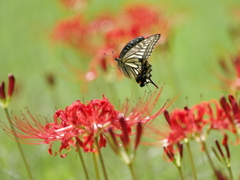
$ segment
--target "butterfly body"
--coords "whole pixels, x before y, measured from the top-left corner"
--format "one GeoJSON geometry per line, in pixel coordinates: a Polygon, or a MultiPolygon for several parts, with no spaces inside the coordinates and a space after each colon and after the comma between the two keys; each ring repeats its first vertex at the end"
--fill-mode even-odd
{"type": "Polygon", "coordinates": [[[156,43],[159,39],[160,38],[160,34],[156,34],[146,38],[142,37],[138,37],[128,42],[122,50],[119,57],[114,59],[117,61],[118,66],[126,77],[130,78],[130,80],[133,76],[137,82],[142,87],[149,83],[151,83],[158,88],[155,83],[151,80],[151,74],[150,74],[152,70],[151,67],[152,67],[147,60],[151,54],[156,43]]]}

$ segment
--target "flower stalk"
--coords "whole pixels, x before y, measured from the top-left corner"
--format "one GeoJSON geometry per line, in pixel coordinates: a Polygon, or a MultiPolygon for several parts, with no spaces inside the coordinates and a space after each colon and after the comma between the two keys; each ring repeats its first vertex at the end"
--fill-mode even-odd
{"type": "Polygon", "coordinates": [[[128,165],[129,171],[130,169],[131,175],[133,180],[138,180],[138,179],[134,170],[133,167],[132,163],[129,163],[128,165]]]}
{"type": "Polygon", "coordinates": [[[97,159],[96,155],[98,155],[96,153],[92,153],[93,163],[94,161],[94,166],[96,177],[97,180],[100,180],[100,177],[97,163],[97,159]]]}
{"type": "Polygon", "coordinates": [[[18,148],[24,163],[24,165],[26,169],[30,180],[32,180],[34,179],[31,172],[30,168],[28,164],[25,156],[21,146],[18,140],[18,139],[14,125],[12,123],[11,118],[8,111],[8,107],[12,96],[15,84],[15,79],[13,75],[11,74],[9,74],[8,77],[8,92],[6,97],[5,88],[5,84],[3,81],[2,84],[0,86],[0,105],[4,110],[6,116],[9,123],[10,127],[15,139],[16,139],[17,146],[18,148]]]}
{"type": "Polygon", "coordinates": [[[217,172],[215,167],[213,163],[209,152],[207,148],[205,140],[202,138],[201,139],[201,144],[204,151],[205,152],[209,162],[215,174],[217,172]]]}
{"type": "Polygon", "coordinates": [[[105,180],[108,180],[108,178],[105,166],[103,158],[101,152],[98,142],[98,138],[96,136],[94,140],[95,142],[95,144],[97,147],[98,152],[101,165],[104,177],[105,180]]]}
{"type": "Polygon", "coordinates": [[[86,179],[87,180],[89,180],[89,178],[86,166],[82,155],[81,150],[78,143],[76,143],[77,151],[82,165],[83,169],[86,179]]]}
{"type": "Polygon", "coordinates": [[[183,156],[183,144],[181,143],[177,143],[177,147],[178,151],[177,149],[176,153],[173,147],[173,145],[169,145],[169,146],[163,148],[164,150],[164,152],[169,159],[170,161],[171,162],[177,167],[179,175],[181,180],[184,180],[183,172],[182,171],[181,164],[183,156]]]}
{"type": "Polygon", "coordinates": [[[184,180],[184,178],[181,166],[179,166],[177,167],[179,175],[181,180],[184,180]]]}
{"type": "Polygon", "coordinates": [[[17,146],[18,148],[24,163],[24,165],[26,169],[30,180],[34,180],[33,176],[32,175],[31,171],[25,156],[21,146],[16,135],[16,132],[14,126],[12,124],[8,111],[9,110],[5,107],[4,109],[6,117],[7,117],[9,124],[12,129],[12,131],[16,139],[17,146]]]}
{"type": "Polygon", "coordinates": [[[195,180],[197,180],[197,176],[194,163],[193,160],[193,158],[191,150],[190,145],[188,140],[185,140],[185,144],[186,144],[189,157],[192,171],[194,179],[195,180]]]}

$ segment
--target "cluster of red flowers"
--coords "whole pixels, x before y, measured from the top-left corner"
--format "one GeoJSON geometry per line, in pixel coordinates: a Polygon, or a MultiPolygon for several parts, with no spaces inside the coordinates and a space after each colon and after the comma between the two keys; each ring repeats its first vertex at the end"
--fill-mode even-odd
{"type": "Polygon", "coordinates": [[[62,20],[57,24],[53,32],[54,39],[59,42],[69,45],[74,48],[78,51],[86,54],[92,60],[88,62],[89,66],[89,70],[85,73],[78,69],[78,74],[81,78],[81,80],[90,81],[96,78],[99,74],[101,72],[109,73],[109,69],[108,66],[113,59],[108,58],[105,54],[112,55],[113,50],[117,55],[126,43],[130,40],[139,36],[148,36],[152,34],[161,32],[162,36],[161,35],[160,43],[165,43],[165,41],[169,27],[169,25],[166,19],[157,9],[143,5],[133,5],[135,6],[130,6],[122,11],[121,13],[114,16],[107,15],[103,15],[89,22],[85,21],[82,15],[75,15],[74,17],[62,20]],[[123,19],[127,19],[127,21],[123,21],[123,19]]]}
{"type": "Polygon", "coordinates": [[[224,133],[225,131],[229,131],[236,135],[238,142],[239,140],[238,135],[237,128],[240,124],[240,108],[237,102],[232,95],[228,95],[229,104],[225,97],[221,97],[220,102],[213,100],[206,102],[202,102],[194,106],[190,109],[186,107],[183,109],[176,109],[170,113],[166,110],[164,113],[165,118],[168,123],[170,128],[167,133],[161,132],[157,129],[152,127],[151,129],[155,132],[160,134],[164,136],[164,141],[162,141],[164,144],[166,146],[179,143],[185,139],[203,140],[211,130],[217,130],[220,132],[224,133]]]}
{"type": "MultiPolygon", "coordinates": [[[[123,104],[121,110],[117,111],[107,98],[103,96],[103,99],[95,99],[86,104],[84,104],[78,100],[73,103],[64,110],[57,110],[54,115],[54,122],[50,122],[45,118],[34,118],[28,111],[28,116],[22,115],[22,117],[18,116],[14,116],[11,120],[16,130],[14,134],[11,128],[2,123],[2,127],[11,137],[12,135],[17,136],[19,142],[30,144],[50,144],[49,149],[49,154],[56,155],[52,151],[52,144],[56,141],[61,141],[61,145],[59,151],[61,157],[65,157],[67,155],[61,153],[63,149],[70,150],[72,144],[75,148],[77,144],[86,152],[96,152],[98,148],[93,144],[97,142],[100,148],[105,147],[107,142],[107,134],[111,128],[111,130],[118,139],[119,137],[126,145],[126,137],[137,133],[132,130],[133,127],[138,126],[139,122],[145,124],[160,115],[167,107],[167,105],[165,105],[154,114],[151,115],[151,112],[155,106],[160,96],[161,92],[155,93],[151,96],[147,95],[142,98],[137,104],[135,108],[131,109],[129,100],[123,104]],[[118,133],[122,131],[125,138],[121,138],[123,136],[118,133]],[[122,121],[124,121],[124,127],[122,121]]],[[[138,144],[140,138],[138,136],[138,144]]]]}

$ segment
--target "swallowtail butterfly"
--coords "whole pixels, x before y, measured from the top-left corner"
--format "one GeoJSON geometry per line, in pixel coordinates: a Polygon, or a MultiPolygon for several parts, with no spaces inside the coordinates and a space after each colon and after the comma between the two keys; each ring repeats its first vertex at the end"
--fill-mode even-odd
{"type": "Polygon", "coordinates": [[[151,67],[152,67],[147,60],[150,56],[153,50],[155,45],[159,39],[160,38],[160,34],[156,34],[149,37],[145,38],[141,36],[134,39],[127,43],[121,52],[119,58],[115,58],[115,61],[117,61],[118,66],[123,73],[126,77],[132,79],[132,77],[134,77],[137,83],[142,87],[148,84],[149,83],[153,84],[157,89],[158,87],[151,79],[151,71],[152,71],[151,67]]]}

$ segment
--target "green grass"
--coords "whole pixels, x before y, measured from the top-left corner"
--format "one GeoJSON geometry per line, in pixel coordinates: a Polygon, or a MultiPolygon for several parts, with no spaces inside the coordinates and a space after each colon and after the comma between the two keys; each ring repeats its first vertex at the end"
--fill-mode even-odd
{"type": "MultiPolygon", "coordinates": [[[[125,98],[129,97],[133,94],[135,100],[149,88],[140,88],[134,81],[126,78],[110,84],[106,82],[101,78],[90,84],[88,92],[81,93],[79,84],[69,79],[73,75],[65,66],[62,54],[67,52],[58,49],[51,41],[51,31],[57,21],[64,17],[71,16],[71,13],[64,9],[58,1],[47,1],[14,0],[0,2],[0,80],[7,80],[7,74],[11,72],[15,75],[17,84],[16,91],[9,109],[18,115],[27,106],[32,113],[51,117],[57,108],[64,108],[77,99],[88,101],[95,98],[101,98],[104,93],[118,108],[119,100],[123,102],[125,98]],[[48,72],[56,74],[57,83],[54,92],[47,85],[45,77],[48,72]],[[53,92],[55,96],[55,102],[52,98],[53,92]]],[[[156,53],[150,61],[153,66],[153,80],[165,85],[158,108],[167,100],[179,94],[178,99],[171,105],[170,110],[176,107],[181,108],[186,105],[190,107],[196,103],[213,98],[217,99],[223,94],[227,96],[228,92],[220,88],[220,82],[214,73],[220,72],[218,62],[219,58],[232,55],[238,50],[234,40],[228,31],[238,23],[234,18],[234,9],[240,5],[233,0],[229,1],[193,1],[187,0],[153,1],[149,3],[165,7],[163,11],[174,19],[174,27],[169,40],[168,52],[164,55],[156,53]]],[[[73,151],[65,158],[50,156],[47,152],[48,145],[22,145],[33,174],[36,180],[48,180],[57,179],[66,180],[85,179],[77,154],[73,151]]],[[[136,171],[141,180],[148,179],[178,179],[177,169],[171,164],[164,161],[162,154],[162,149],[150,147],[141,146],[135,162],[136,171]]],[[[0,180],[29,179],[24,167],[15,142],[11,139],[1,130],[0,161],[0,180]]],[[[126,166],[107,148],[102,150],[110,180],[130,179],[130,175],[126,166]]],[[[116,14],[121,11],[121,8],[129,2],[123,1],[114,2],[91,0],[84,14],[87,18],[91,19],[105,11],[116,14]]],[[[198,143],[192,143],[193,154],[199,179],[209,179],[212,173],[198,143]]],[[[89,169],[90,179],[95,179],[95,176],[91,154],[84,154],[84,158],[89,169]]],[[[191,171],[186,153],[183,164],[184,173],[187,179],[191,180],[191,171]]],[[[236,180],[239,174],[239,159],[233,162],[233,172],[236,180]]],[[[78,57],[73,57],[70,61],[82,68],[88,65],[82,65],[78,57]]],[[[239,146],[231,149],[232,153],[238,158],[239,146]]],[[[7,122],[3,110],[0,110],[0,120],[7,122]]],[[[210,145],[215,136],[211,136],[208,141],[210,145]]],[[[149,85],[150,90],[154,90],[153,86],[149,85]]]]}

